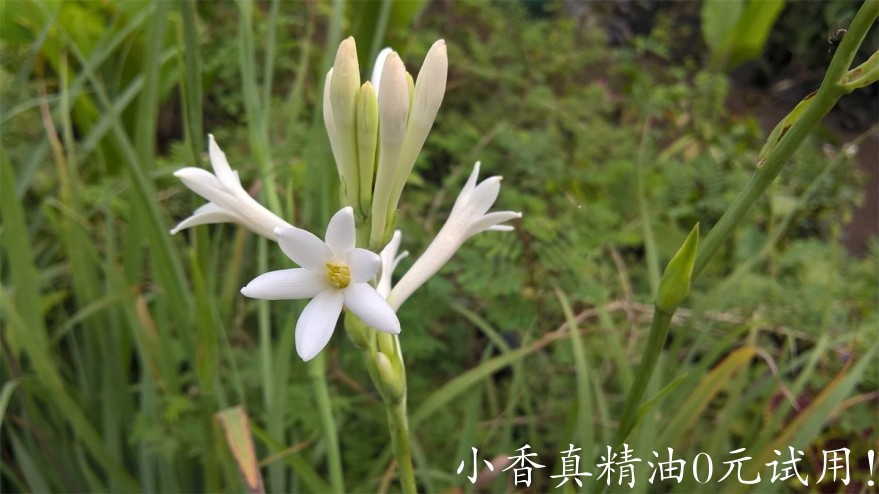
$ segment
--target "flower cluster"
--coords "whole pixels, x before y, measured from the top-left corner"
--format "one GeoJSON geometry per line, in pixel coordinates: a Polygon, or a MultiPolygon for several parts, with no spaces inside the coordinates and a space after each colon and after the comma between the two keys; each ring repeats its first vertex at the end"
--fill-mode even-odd
{"type": "MultiPolygon", "coordinates": [[[[471,236],[487,230],[508,231],[512,226],[502,224],[521,216],[521,212],[488,212],[498,197],[501,179],[496,175],[477,184],[480,164],[476,163],[443,228],[397,284],[392,287],[392,273],[406,253],[397,255],[403,235],[395,229],[397,206],[409,174],[433,124],[445,90],[448,66],[445,42],[437,41],[430,49],[415,81],[395,52],[385,48],[378,57],[371,80],[361,84],[354,40],[350,37],[340,44],[333,67],[326,76],[323,111],[325,122],[340,178],[342,199],[346,205],[329,222],[324,240],[279,218],[247,194],[212,135],[209,151],[213,173],[197,168],[183,168],[174,174],[189,188],[209,201],[172,229],[172,233],[200,224],[233,222],[278,243],[284,254],[300,267],[267,272],[250,281],[240,292],[247,297],[270,300],[311,298],[297,321],[295,336],[297,354],[307,362],[328,344],[343,308],[348,310],[367,326],[388,335],[400,334],[400,323],[396,312],[407,298],[437,272],[471,236]],[[358,238],[367,243],[371,250],[357,247],[358,238]],[[369,234],[362,239],[358,234],[361,228],[369,234]]],[[[394,353],[395,340],[379,339],[379,371],[390,365],[386,353],[394,353]]]]}
{"type": "Polygon", "coordinates": [[[340,178],[343,196],[357,211],[357,216],[370,224],[370,246],[376,250],[387,243],[393,231],[397,206],[408,177],[432,126],[445,93],[448,65],[446,46],[443,40],[436,41],[429,50],[415,82],[397,53],[387,48],[380,53],[374,68],[371,81],[360,84],[359,67],[354,39],[349,37],[341,43],[336,55],[335,63],[326,76],[323,105],[324,119],[340,178]]]}

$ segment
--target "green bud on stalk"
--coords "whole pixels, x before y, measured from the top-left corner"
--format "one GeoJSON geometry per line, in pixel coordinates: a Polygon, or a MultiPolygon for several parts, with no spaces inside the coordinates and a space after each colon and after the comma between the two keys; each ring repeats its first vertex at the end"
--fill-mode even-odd
{"type": "Polygon", "coordinates": [[[668,264],[661,280],[655,302],[657,308],[670,313],[688,296],[690,289],[690,284],[699,241],[699,224],[697,223],[691,231],[681,247],[668,264]]]}
{"type": "Polygon", "coordinates": [[[386,394],[385,399],[394,404],[399,403],[405,396],[405,380],[401,372],[399,372],[388,357],[383,352],[377,352],[375,356],[375,361],[381,381],[382,386],[386,394]]]}
{"type": "Polygon", "coordinates": [[[360,187],[360,210],[368,214],[371,208],[373,191],[373,182],[376,166],[377,139],[379,124],[378,102],[375,91],[371,83],[368,81],[361,86],[357,102],[357,110],[356,115],[357,129],[358,159],[360,187]]]}

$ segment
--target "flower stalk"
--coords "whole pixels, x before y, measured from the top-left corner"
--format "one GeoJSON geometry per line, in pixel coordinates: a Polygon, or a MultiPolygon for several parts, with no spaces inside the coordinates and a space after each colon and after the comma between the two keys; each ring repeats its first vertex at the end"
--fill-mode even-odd
{"type": "MultiPolygon", "coordinates": [[[[849,69],[856,53],[870,28],[879,16],[879,0],[867,0],[858,11],[832,60],[818,91],[806,97],[780,124],[780,131],[772,133],[753,177],[699,245],[689,276],[691,280],[696,278],[729,237],[750,209],[766,191],[791,156],[840,98],[874,76],[871,64],[877,63],[875,54],[862,66],[865,73],[853,74],[849,69]]],[[[616,443],[621,444],[636,425],[642,398],[664,344],[677,304],[684,300],[675,298],[671,306],[656,304],[647,344],[632,387],[625,401],[623,416],[616,435],[616,443]]]]}
{"type": "MultiPolygon", "coordinates": [[[[398,254],[402,234],[395,230],[398,203],[413,166],[433,124],[444,95],[448,66],[445,42],[439,39],[429,50],[416,80],[407,72],[398,54],[387,48],[380,53],[371,80],[362,83],[353,37],[340,43],[333,68],[327,73],[323,101],[323,115],[339,177],[342,208],[329,221],[324,240],[279,218],[248,195],[214,139],[210,137],[210,156],[214,173],[187,167],[175,173],[189,188],[210,201],[171,231],[208,223],[235,222],[279,244],[282,251],[299,267],[262,273],[240,290],[244,296],[264,300],[311,299],[296,321],[295,350],[308,366],[327,435],[331,482],[335,490],[344,491],[341,463],[324,372],[323,348],[329,343],[341,313],[345,311],[344,328],[351,342],[360,350],[368,373],[384,402],[392,444],[403,492],[417,492],[409,435],[406,370],[398,335],[401,329],[396,310],[449,260],[467,239],[486,230],[509,231],[513,227],[503,224],[522,215],[511,211],[489,212],[499,194],[501,177],[495,176],[477,183],[480,164],[476,163],[440,232],[397,285],[393,286],[392,272],[407,253],[398,254]]],[[[268,308],[260,305],[261,328],[266,329],[262,342],[268,346],[268,308]]]]}

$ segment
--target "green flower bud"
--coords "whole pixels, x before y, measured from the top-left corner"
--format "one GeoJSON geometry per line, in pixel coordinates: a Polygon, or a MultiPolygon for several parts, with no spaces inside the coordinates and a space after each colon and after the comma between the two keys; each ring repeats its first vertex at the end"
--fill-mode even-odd
{"type": "Polygon", "coordinates": [[[361,350],[365,350],[369,348],[370,344],[370,337],[374,332],[358,317],[350,311],[346,311],[344,322],[345,331],[349,338],[356,347],[361,350]]]}
{"type": "Polygon", "coordinates": [[[655,302],[656,307],[667,312],[671,312],[689,295],[691,278],[699,240],[699,224],[697,223],[694,227],[681,247],[668,264],[661,280],[655,302]]]}
{"type": "Polygon", "coordinates": [[[371,83],[368,81],[361,86],[357,102],[357,128],[358,158],[360,186],[360,209],[368,214],[371,208],[373,189],[373,181],[376,165],[377,138],[379,125],[378,103],[375,91],[371,83]]]}
{"type": "Polygon", "coordinates": [[[386,394],[385,398],[392,403],[399,403],[405,396],[405,380],[402,374],[386,355],[380,351],[376,353],[375,361],[384,390],[386,394]]]}

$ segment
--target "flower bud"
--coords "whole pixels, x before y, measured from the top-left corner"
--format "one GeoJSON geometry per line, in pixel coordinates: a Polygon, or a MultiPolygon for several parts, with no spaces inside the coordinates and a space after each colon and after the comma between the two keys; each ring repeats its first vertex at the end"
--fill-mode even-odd
{"type": "Polygon", "coordinates": [[[378,94],[379,130],[379,154],[372,208],[372,234],[371,245],[380,247],[378,239],[384,236],[386,230],[393,230],[394,224],[388,225],[389,202],[394,195],[394,180],[399,164],[400,153],[406,130],[409,112],[409,93],[405,69],[399,56],[395,53],[390,53],[385,61],[381,78],[381,86],[378,94]]]}
{"type": "Polygon", "coordinates": [[[661,280],[655,302],[656,307],[667,312],[671,312],[689,295],[691,278],[699,241],[699,224],[697,223],[694,227],[681,247],[668,264],[661,280]]]}
{"type": "Polygon", "coordinates": [[[382,386],[385,392],[385,399],[395,404],[400,402],[405,396],[406,387],[404,378],[402,372],[398,371],[389,358],[383,352],[376,352],[375,361],[381,381],[382,386]]]}
{"type": "Polygon", "coordinates": [[[329,97],[336,143],[334,147],[334,153],[349,203],[356,206],[359,187],[357,156],[356,127],[356,103],[358,94],[360,90],[360,75],[355,43],[353,38],[349,37],[342,42],[338,48],[332,72],[332,76],[329,80],[329,97]]]}
{"type": "Polygon", "coordinates": [[[360,183],[360,210],[366,213],[370,212],[373,190],[373,181],[376,164],[377,139],[379,124],[378,104],[376,94],[371,84],[368,80],[361,87],[357,102],[357,133],[359,177],[360,183]]]}
{"type": "Polygon", "coordinates": [[[371,330],[363,321],[352,312],[348,311],[345,315],[344,326],[347,335],[354,345],[361,350],[365,350],[369,348],[371,330]]]}

